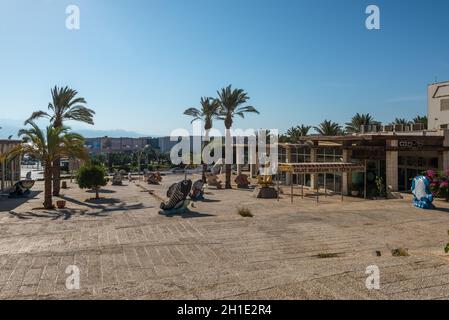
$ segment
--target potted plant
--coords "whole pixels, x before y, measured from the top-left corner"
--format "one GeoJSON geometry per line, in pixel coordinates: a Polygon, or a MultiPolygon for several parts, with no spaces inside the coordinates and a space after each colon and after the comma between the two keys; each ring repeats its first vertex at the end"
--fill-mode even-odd
{"type": "Polygon", "coordinates": [[[66,201],[64,200],[60,200],[56,201],[57,208],[60,209],[64,209],[66,205],[66,201]]]}

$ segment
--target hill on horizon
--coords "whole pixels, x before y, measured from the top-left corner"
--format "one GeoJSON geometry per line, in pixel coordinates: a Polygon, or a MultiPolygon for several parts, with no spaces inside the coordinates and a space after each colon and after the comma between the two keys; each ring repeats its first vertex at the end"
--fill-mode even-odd
{"type": "MultiPolygon", "coordinates": [[[[74,125],[72,130],[82,135],[86,138],[91,138],[108,136],[113,138],[122,137],[138,138],[139,137],[160,137],[157,135],[151,135],[132,131],[117,129],[108,130],[100,129],[94,129],[78,128],[74,125]]],[[[4,119],[0,119],[0,139],[6,139],[10,136],[13,136],[12,139],[18,139],[17,133],[20,129],[24,128],[23,122],[18,120],[4,119]]]]}

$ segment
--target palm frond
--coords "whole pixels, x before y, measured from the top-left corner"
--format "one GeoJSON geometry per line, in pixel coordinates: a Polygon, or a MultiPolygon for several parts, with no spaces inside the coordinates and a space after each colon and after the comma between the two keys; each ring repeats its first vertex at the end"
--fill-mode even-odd
{"type": "Polygon", "coordinates": [[[24,124],[25,126],[28,120],[33,121],[40,118],[51,118],[51,117],[47,112],[41,111],[34,111],[31,116],[24,122],[24,124]]]}

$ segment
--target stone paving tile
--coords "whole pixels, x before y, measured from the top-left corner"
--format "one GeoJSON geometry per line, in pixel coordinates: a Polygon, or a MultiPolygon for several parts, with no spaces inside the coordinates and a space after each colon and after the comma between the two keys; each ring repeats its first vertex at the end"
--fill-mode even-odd
{"type": "MultiPolygon", "coordinates": [[[[437,202],[444,210],[422,211],[411,207],[409,200],[371,201],[347,199],[342,204],[339,197],[326,197],[318,205],[311,199],[296,198],[293,205],[286,196],[279,200],[255,200],[250,192],[234,190],[209,190],[207,197],[216,202],[196,202],[191,215],[167,217],[158,214],[159,201],[133,184],[121,187],[106,186],[121,203],[81,205],[89,196],[72,184],[65,190],[68,207],[65,212],[32,210],[40,205],[42,194],[13,210],[14,214],[1,210],[4,199],[0,199],[0,299],[111,299],[319,299],[447,299],[449,295],[449,259],[441,250],[448,240],[449,216],[447,203],[437,202]],[[380,270],[381,290],[368,290],[365,286],[366,266],[377,265],[380,270]],[[80,290],[68,290],[65,285],[67,277],[66,269],[71,264],[80,269],[80,290]],[[254,219],[242,218],[236,214],[236,208],[245,204],[255,215],[254,219]],[[390,249],[405,247],[409,249],[410,257],[391,257],[390,249]],[[319,258],[320,254],[339,254],[333,258],[319,258]],[[374,256],[377,249],[383,253],[381,257],[374,256]]],[[[181,177],[166,176],[162,185],[153,187],[156,193],[163,197],[168,185],[181,177]]],[[[43,188],[39,182],[35,188],[43,188]]]]}

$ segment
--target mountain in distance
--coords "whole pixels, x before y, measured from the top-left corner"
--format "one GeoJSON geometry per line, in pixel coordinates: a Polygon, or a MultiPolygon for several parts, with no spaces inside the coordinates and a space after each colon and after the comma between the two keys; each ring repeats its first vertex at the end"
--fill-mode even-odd
{"type": "MultiPolygon", "coordinates": [[[[114,138],[119,137],[127,137],[131,138],[146,137],[158,137],[158,135],[150,135],[132,131],[116,129],[110,130],[98,130],[94,129],[78,128],[75,126],[73,126],[73,131],[82,135],[86,138],[102,137],[106,136],[114,138]]],[[[5,119],[0,119],[0,139],[8,139],[9,136],[12,136],[12,139],[18,139],[17,133],[21,129],[25,127],[22,121],[17,120],[5,119]]]]}

